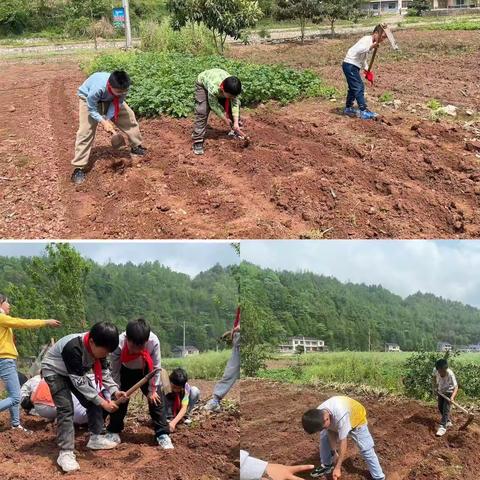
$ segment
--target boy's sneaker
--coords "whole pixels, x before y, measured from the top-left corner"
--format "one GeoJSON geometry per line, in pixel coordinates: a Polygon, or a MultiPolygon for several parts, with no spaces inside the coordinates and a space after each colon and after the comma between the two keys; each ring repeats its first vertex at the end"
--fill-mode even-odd
{"type": "Polygon", "coordinates": [[[184,420],[184,424],[188,426],[192,424],[192,419],[190,418],[185,418],[184,420]]]}
{"type": "Polygon", "coordinates": [[[83,183],[84,182],[86,178],[86,174],[84,170],[79,168],[76,168],[72,174],[71,179],[72,182],[78,185],[83,183]]]}
{"type": "Polygon", "coordinates": [[[358,113],[358,117],[363,120],[371,120],[376,118],[377,116],[377,114],[368,110],[360,110],[358,113]]]}
{"type": "Polygon", "coordinates": [[[159,446],[163,449],[174,449],[173,443],[172,442],[170,436],[166,434],[161,434],[163,435],[159,435],[156,439],[159,446]]]}
{"type": "Polygon", "coordinates": [[[446,433],[446,429],[442,424],[437,431],[436,434],[436,436],[440,437],[445,435],[446,433]]]}
{"type": "Polygon", "coordinates": [[[453,423],[450,421],[448,421],[445,426],[447,428],[453,427],[453,423]]]}
{"type": "Polygon", "coordinates": [[[204,153],[204,149],[203,142],[193,143],[193,151],[195,155],[203,155],[204,153]]]}
{"type": "Polygon", "coordinates": [[[107,437],[107,435],[100,435],[92,434],[87,444],[87,448],[94,449],[92,450],[112,449],[116,447],[117,443],[107,437]]]}
{"type": "Polygon", "coordinates": [[[142,156],[146,155],[146,148],[141,145],[130,148],[132,149],[131,150],[131,153],[134,155],[142,156]]]}
{"type": "Polygon", "coordinates": [[[59,455],[57,459],[57,463],[65,473],[71,472],[81,469],[77,461],[76,462],[76,457],[73,451],[62,450],[59,455]]]}
{"type": "Polygon", "coordinates": [[[115,442],[117,445],[121,443],[121,439],[118,433],[108,432],[107,432],[105,436],[108,440],[115,442]]]}
{"type": "Polygon", "coordinates": [[[204,409],[208,412],[220,412],[221,410],[220,402],[215,398],[210,399],[204,407],[204,409]]]}
{"type": "Polygon", "coordinates": [[[343,113],[344,115],[352,117],[356,117],[358,114],[358,110],[353,107],[348,107],[344,109],[343,113]]]}
{"type": "Polygon", "coordinates": [[[332,473],[334,469],[334,465],[333,464],[331,465],[322,465],[314,469],[310,474],[311,477],[316,478],[324,476],[326,476],[332,473]]]}
{"type": "Polygon", "coordinates": [[[30,434],[34,433],[32,431],[27,429],[21,425],[17,425],[19,426],[12,426],[12,430],[18,431],[22,432],[26,434],[30,434]]]}

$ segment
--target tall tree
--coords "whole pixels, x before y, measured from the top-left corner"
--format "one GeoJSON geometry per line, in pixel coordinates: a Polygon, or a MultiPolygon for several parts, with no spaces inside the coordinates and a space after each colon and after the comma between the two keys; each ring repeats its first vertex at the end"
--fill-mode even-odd
{"type": "Polygon", "coordinates": [[[322,0],[278,0],[277,7],[275,10],[275,15],[278,20],[298,20],[300,25],[301,33],[301,42],[304,43],[306,26],[309,21],[315,23],[322,20],[322,0]]]}
{"type": "Polygon", "coordinates": [[[330,23],[330,29],[333,37],[335,34],[335,23],[339,20],[357,20],[361,14],[361,7],[365,0],[322,0],[320,9],[321,15],[327,19],[330,23]]]}

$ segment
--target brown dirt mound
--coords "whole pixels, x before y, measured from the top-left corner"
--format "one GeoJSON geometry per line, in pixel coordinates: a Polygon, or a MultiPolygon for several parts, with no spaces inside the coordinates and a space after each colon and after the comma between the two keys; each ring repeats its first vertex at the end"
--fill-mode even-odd
{"type": "MultiPolygon", "coordinates": [[[[81,468],[79,472],[67,476],[73,480],[108,480],[121,478],[127,480],[224,480],[238,478],[239,438],[239,416],[236,412],[204,416],[189,427],[181,425],[172,437],[176,449],[169,451],[162,451],[155,445],[148,415],[140,414],[127,417],[127,425],[120,444],[116,449],[107,451],[91,451],[85,447],[89,436],[84,428],[76,431],[76,452],[81,468]]],[[[8,427],[7,415],[3,414],[0,423],[0,479],[5,480],[23,480],[27,479],[46,480],[64,477],[55,463],[58,453],[55,438],[55,428],[37,417],[26,417],[22,419],[24,425],[34,432],[30,435],[11,431],[8,427]]],[[[197,382],[205,395],[211,395],[212,382],[197,382]]],[[[230,394],[230,398],[238,400],[239,392],[237,387],[230,394]]]]}
{"type": "MultiPolygon", "coordinates": [[[[436,409],[411,400],[393,399],[376,400],[368,399],[359,399],[367,409],[370,430],[376,443],[376,450],[388,480],[477,480],[480,461],[475,452],[480,438],[480,430],[474,424],[462,433],[454,426],[445,437],[437,438],[435,434],[438,418],[436,409]]],[[[319,464],[318,435],[308,436],[301,427],[301,416],[306,409],[317,406],[324,400],[336,393],[317,391],[313,388],[299,387],[270,382],[249,380],[241,383],[242,405],[241,447],[253,455],[273,462],[289,464],[319,464]]],[[[349,442],[348,459],[344,462],[343,480],[365,480],[370,478],[362,459],[352,442],[349,442]]],[[[459,415],[456,424],[461,425],[463,418],[459,415]]]]}

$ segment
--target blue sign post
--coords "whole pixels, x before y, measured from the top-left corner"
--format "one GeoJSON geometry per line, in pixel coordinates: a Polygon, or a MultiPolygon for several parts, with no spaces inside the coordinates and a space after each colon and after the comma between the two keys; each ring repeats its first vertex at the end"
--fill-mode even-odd
{"type": "Polygon", "coordinates": [[[122,6],[121,8],[114,8],[113,11],[113,25],[117,28],[125,28],[125,10],[122,6]]]}

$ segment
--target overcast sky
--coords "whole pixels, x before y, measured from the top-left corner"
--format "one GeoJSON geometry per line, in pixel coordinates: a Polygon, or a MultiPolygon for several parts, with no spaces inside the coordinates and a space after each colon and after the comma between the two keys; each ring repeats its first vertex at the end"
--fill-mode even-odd
{"type": "MultiPolygon", "coordinates": [[[[239,263],[239,258],[229,242],[145,242],[135,242],[70,242],[82,255],[102,264],[110,261],[116,263],[125,263],[130,261],[136,264],[156,260],[175,271],[184,273],[193,276],[212,267],[217,263],[223,266],[239,263]]],[[[44,252],[47,242],[0,242],[0,256],[31,256],[40,255],[44,252]]]]}
{"type": "Polygon", "coordinates": [[[242,259],[263,267],[275,269],[295,271],[305,270],[334,277],[343,282],[350,281],[356,283],[379,284],[393,292],[404,297],[419,291],[426,292],[475,306],[480,308],[480,241],[349,241],[254,241],[242,242],[242,259]]]}

